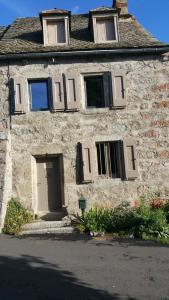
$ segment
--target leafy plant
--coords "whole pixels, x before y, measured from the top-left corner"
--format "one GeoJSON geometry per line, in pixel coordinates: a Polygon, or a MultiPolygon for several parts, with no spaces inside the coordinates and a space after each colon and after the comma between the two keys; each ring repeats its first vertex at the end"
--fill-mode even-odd
{"type": "Polygon", "coordinates": [[[165,204],[163,208],[163,209],[166,214],[167,223],[169,224],[169,199],[165,204]]]}
{"type": "Polygon", "coordinates": [[[4,233],[12,235],[17,235],[20,231],[22,226],[27,223],[31,222],[33,218],[30,212],[27,211],[17,199],[11,199],[8,204],[7,209],[4,226],[3,231],[4,233]]]}
{"type": "Polygon", "coordinates": [[[140,200],[138,205],[134,207],[131,207],[128,202],[124,202],[120,205],[114,208],[95,207],[91,209],[82,216],[77,218],[76,222],[78,228],[80,232],[103,232],[121,235],[126,236],[130,236],[137,237],[145,239],[149,238],[152,239],[165,241],[169,241],[169,200],[164,206],[164,201],[161,201],[158,194],[150,194],[146,195],[143,195],[140,200]]]}
{"type": "Polygon", "coordinates": [[[84,229],[84,232],[107,232],[108,229],[111,223],[112,216],[112,212],[110,209],[104,208],[106,209],[95,207],[86,212],[85,212],[83,216],[77,218],[77,229],[78,227],[81,232],[81,229],[84,229]]]}

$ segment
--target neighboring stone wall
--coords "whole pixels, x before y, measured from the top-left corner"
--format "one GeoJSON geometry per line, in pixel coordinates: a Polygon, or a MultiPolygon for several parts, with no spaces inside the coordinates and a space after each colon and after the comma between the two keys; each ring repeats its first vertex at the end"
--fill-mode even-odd
{"type": "Polygon", "coordinates": [[[11,153],[10,133],[9,129],[10,125],[9,110],[9,93],[8,86],[9,76],[8,78],[9,67],[5,63],[1,65],[0,70],[0,84],[1,82],[0,91],[0,231],[3,226],[3,224],[6,211],[6,207],[7,203],[11,196],[12,185],[11,183],[12,177],[11,166],[10,151],[11,153]]]}
{"type": "MultiPolygon", "coordinates": [[[[98,62],[82,60],[69,62],[69,60],[54,64],[51,61],[31,63],[15,64],[10,67],[10,76],[13,77],[19,74],[31,78],[49,77],[55,75],[59,71],[65,74],[68,69],[75,69],[81,72],[89,72],[93,70],[102,70],[109,71],[115,68],[125,71],[127,83],[127,95],[128,103],[125,109],[110,110],[107,108],[103,109],[85,110],[83,104],[80,112],[68,113],[61,112],[55,113],[47,112],[30,112],[25,115],[20,115],[12,116],[12,128],[11,132],[13,175],[13,196],[19,198],[27,207],[32,209],[34,205],[34,199],[32,177],[32,156],[40,154],[50,154],[63,153],[64,164],[65,206],[68,207],[68,211],[72,213],[78,211],[78,198],[82,193],[88,200],[88,206],[92,206],[95,202],[116,205],[121,201],[126,200],[132,202],[138,199],[139,195],[150,190],[159,192],[162,197],[169,198],[169,88],[169,62],[159,57],[143,57],[129,58],[122,57],[109,59],[104,58],[98,62]],[[76,175],[77,143],[92,140],[99,141],[124,139],[126,137],[132,137],[136,140],[139,170],[139,177],[133,181],[121,181],[121,179],[103,179],[99,178],[92,183],[88,184],[76,184],[76,175]]],[[[83,84],[81,88],[82,96],[82,103],[84,103],[83,84]]]]}

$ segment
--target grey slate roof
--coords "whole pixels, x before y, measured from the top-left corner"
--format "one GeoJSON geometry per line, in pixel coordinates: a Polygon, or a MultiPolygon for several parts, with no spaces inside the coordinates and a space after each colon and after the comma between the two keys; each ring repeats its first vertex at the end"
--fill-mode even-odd
{"type": "Polygon", "coordinates": [[[0,40],[2,38],[5,32],[8,28],[8,26],[0,26],[0,40]]]}
{"type": "MultiPolygon", "coordinates": [[[[73,15],[71,18],[71,28],[70,41],[69,45],[59,46],[43,46],[43,36],[41,23],[39,17],[24,18],[20,18],[16,19],[8,29],[3,36],[0,41],[0,54],[10,54],[25,53],[44,52],[63,51],[82,50],[109,49],[147,47],[157,47],[166,45],[156,39],[139,24],[133,16],[129,15],[119,16],[119,42],[115,42],[106,44],[96,44],[92,41],[90,33],[88,29],[89,18],[89,14],[82,14],[80,15],[73,15]]],[[[105,8],[106,11],[110,8],[105,8]]]]}

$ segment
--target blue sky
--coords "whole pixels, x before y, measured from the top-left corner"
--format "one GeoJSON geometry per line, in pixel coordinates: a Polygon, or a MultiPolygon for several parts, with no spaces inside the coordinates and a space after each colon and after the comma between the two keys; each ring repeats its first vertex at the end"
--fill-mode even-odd
{"type": "MultiPolygon", "coordinates": [[[[46,9],[50,9],[56,7],[70,10],[74,13],[81,13],[86,12],[93,8],[104,5],[105,6],[111,6],[112,0],[54,0],[0,0],[0,7],[1,5],[0,14],[0,25],[7,25],[11,23],[15,18],[20,17],[36,16],[41,11],[46,9]]],[[[169,43],[169,0],[128,0],[129,4],[129,10],[140,22],[142,24],[158,38],[162,41],[169,43]]]]}

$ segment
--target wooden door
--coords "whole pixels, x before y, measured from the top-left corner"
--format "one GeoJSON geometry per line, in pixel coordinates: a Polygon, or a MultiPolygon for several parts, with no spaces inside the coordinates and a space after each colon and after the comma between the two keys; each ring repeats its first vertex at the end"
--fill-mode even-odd
{"type": "Polygon", "coordinates": [[[38,203],[38,212],[54,212],[61,209],[62,207],[62,198],[63,192],[62,194],[63,186],[63,180],[62,161],[61,157],[56,157],[58,158],[51,158],[47,159],[45,158],[41,158],[37,159],[37,181],[38,203]]]}

